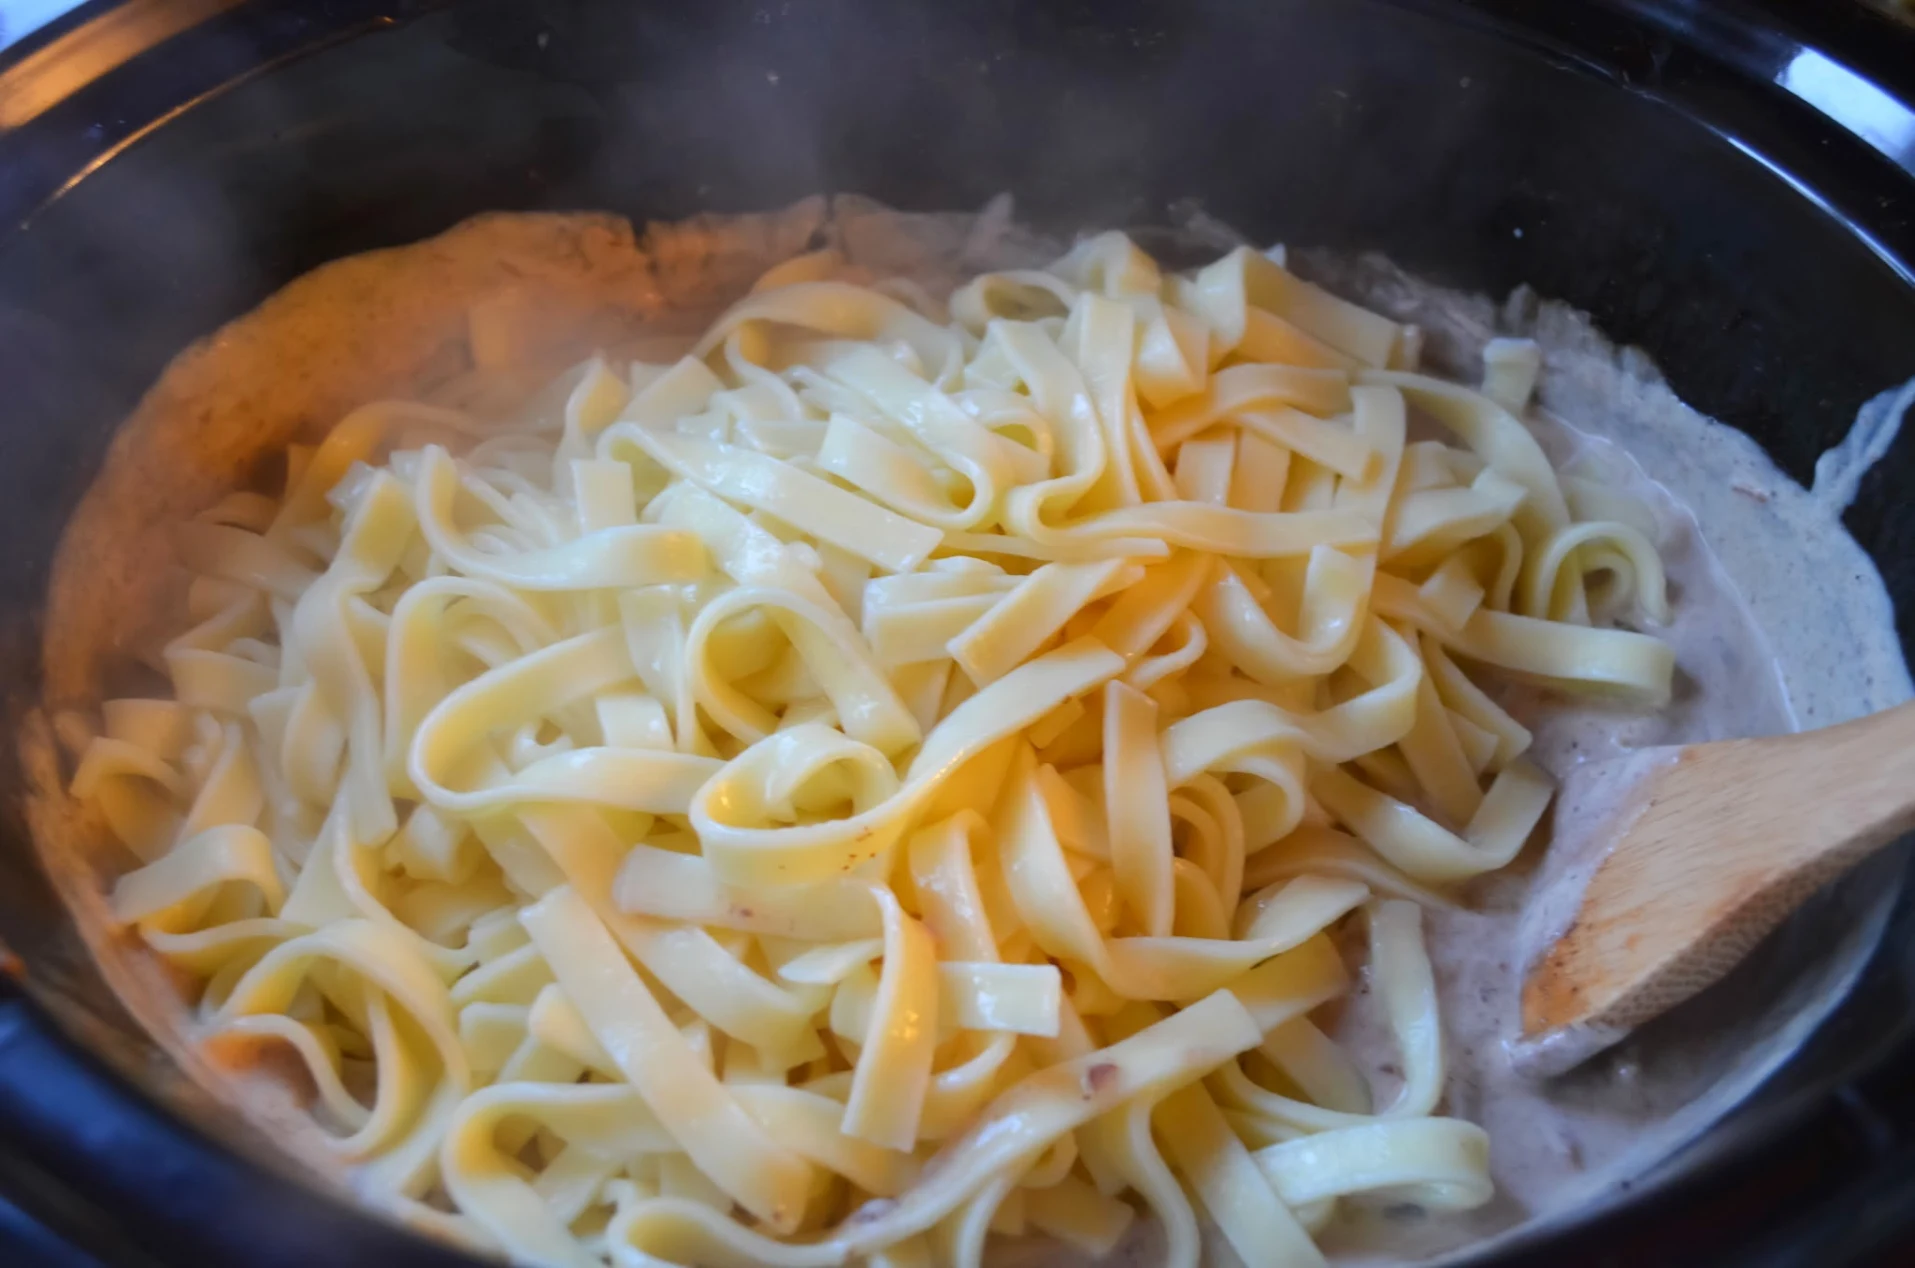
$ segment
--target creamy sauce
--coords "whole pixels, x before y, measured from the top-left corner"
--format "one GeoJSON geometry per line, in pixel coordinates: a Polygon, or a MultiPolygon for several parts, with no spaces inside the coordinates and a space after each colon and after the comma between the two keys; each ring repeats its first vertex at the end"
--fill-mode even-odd
{"type": "MultiPolygon", "coordinates": [[[[628,355],[649,332],[691,330],[765,265],[790,256],[826,224],[852,260],[878,275],[905,273],[937,292],[972,271],[1041,261],[1053,248],[1020,232],[997,203],[980,216],[900,216],[851,198],[768,216],[661,230],[639,243],[603,220],[499,217],[427,243],[321,270],[179,361],[129,426],[62,550],[48,623],[51,706],[83,708],[100,697],[105,667],[131,650],[119,632],[168,627],[173,581],[149,527],[188,515],[240,479],[256,456],[337,417],[358,400],[430,390],[463,367],[467,307],[503,287],[541,301],[526,308],[526,329],[553,328],[552,311],[628,355]],[[611,324],[596,324],[594,304],[611,306],[611,324]],[[288,380],[289,361],[311,370],[288,380]]],[[[1675,700],[1653,714],[1506,687],[1506,703],[1536,731],[1535,756],[1558,777],[1577,763],[1645,746],[1821,726],[1895,703],[1911,694],[1880,580],[1830,508],[1788,480],[1743,436],[1686,410],[1639,357],[1609,348],[1576,313],[1518,296],[1507,307],[1418,284],[1380,261],[1302,263],[1335,289],[1425,329],[1432,369],[1471,380],[1483,342],[1495,335],[1535,336],[1547,354],[1533,426],[1558,467],[1630,490],[1654,509],[1675,612],[1665,636],[1679,663],[1675,700]]],[[[1510,1063],[1525,916],[1537,869],[1585,867],[1598,842],[1548,861],[1536,845],[1511,869],[1466,891],[1467,909],[1425,918],[1441,996],[1450,1072],[1444,1110],[1488,1128],[1498,1197],[1481,1211],[1437,1219],[1409,1209],[1345,1204],[1324,1245],[1356,1262],[1428,1256],[1599,1200],[1711,1123],[1774,1068],[1839,998],[1880,929],[1884,896],[1853,885],[1831,898],[1841,934],[1804,943],[1786,927],[1744,970],[1585,1068],[1546,1083],[1522,1076],[1510,1063]]],[[[107,864],[90,846],[97,838],[51,776],[33,809],[41,849],[114,984],[202,1084],[261,1113],[181,1037],[177,1004],[146,958],[107,927],[98,896],[107,864]]],[[[1396,1059],[1361,986],[1338,1023],[1387,1099],[1396,1059]]],[[[1564,844],[1606,812],[1591,805],[1566,807],[1556,835],[1564,844]]],[[[1115,1258],[1146,1264],[1155,1233],[1142,1229],[1115,1258]]],[[[1184,236],[1227,247],[1228,233],[1206,220],[1184,236]]],[[[1007,1248],[1000,1261],[1060,1262],[1054,1246],[1025,1257],[1007,1248]]],[[[540,373],[580,349],[537,348],[540,373]]],[[[264,1115],[301,1140],[279,1101],[264,1115]]],[[[1547,932],[1546,913],[1530,917],[1530,942],[1547,932]]]]}
{"type": "MultiPolygon", "coordinates": [[[[1682,750],[1672,745],[1633,749],[1618,757],[1590,759],[1561,772],[1546,852],[1535,868],[1516,923],[1513,964],[1519,983],[1538,967],[1550,948],[1571,930],[1590,882],[1647,805],[1639,792],[1654,771],[1675,763],[1682,750]]],[[[1522,1035],[1505,1043],[1513,1071],[1526,1078],[1539,1079],[1562,1074],[1626,1037],[1629,1028],[1586,1020],[1541,1036],[1522,1035]]]]}

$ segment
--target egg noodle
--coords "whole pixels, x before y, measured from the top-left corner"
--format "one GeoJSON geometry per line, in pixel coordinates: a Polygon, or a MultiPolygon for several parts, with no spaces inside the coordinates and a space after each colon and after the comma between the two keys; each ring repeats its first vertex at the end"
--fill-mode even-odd
{"type": "Polygon", "coordinates": [[[368,1198],[444,1235],[538,1265],[977,1266],[990,1234],[1037,1235],[1095,1258],[1154,1216],[1167,1265],[1195,1265],[1209,1224],[1250,1268],[1321,1263],[1313,1238],[1346,1198],[1461,1210],[1489,1200],[1488,1139],[1475,1124],[1440,1116],[1445,1057],[1420,909],[1518,854],[1552,795],[1522,727],[1476,680],[1485,667],[1566,688],[1666,699],[1673,661],[1662,642],[1594,619],[1630,607],[1666,618],[1663,573],[1636,504],[1557,474],[1519,419],[1539,366],[1533,344],[1492,343],[1482,392],[1415,373],[1418,333],[1298,280],[1275,257],[1242,248],[1190,275],[1171,275],[1115,232],[1084,241],[1048,269],[979,275],[943,302],[904,282],[859,283],[830,251],[780,264],[674,365],[588,363],[512,410],[386,400],[352,411],[315,447],[292,447],[283,497],[234,493],[181,531],[193,625],[165,649],[174,698],[110,700],[72,784],[139,861],[112,892],[113,915],[194,985],[198,1035],[216,1053],[287,1050],[305,1067],[311,1113],[368,1198]],[[1346,956],[1366,961],[1367,999],[1401,1053],[1382,1094],[1318,1023],[1355,987],[1346,956]]]}

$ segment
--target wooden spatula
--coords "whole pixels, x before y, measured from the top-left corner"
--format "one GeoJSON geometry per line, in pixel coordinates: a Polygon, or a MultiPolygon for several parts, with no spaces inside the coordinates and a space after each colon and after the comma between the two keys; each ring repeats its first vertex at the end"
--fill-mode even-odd
{"type": "Polygon", "coordinates": [[[1556,939],[1531,958],[1521,997],[1522,1039],[1514,1048],[1520,1063],[1538,1075],[1561,1072],[1721,977],[1812,891],[1915,826],[1915,701],[1855,721],[1813,732],[1649,750],[1572,770],[1558,798],[1558,807],[1612,805],[1592,830],[1613,840],[1605,854],[1592,837],[1586,866],[1546,872],[1533,909],[1557,914],[1544,934],[1556,939]]]}

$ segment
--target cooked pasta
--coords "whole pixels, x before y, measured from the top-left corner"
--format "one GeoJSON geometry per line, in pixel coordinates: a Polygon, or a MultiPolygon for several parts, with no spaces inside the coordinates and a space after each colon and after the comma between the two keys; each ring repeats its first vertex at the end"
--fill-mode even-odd
{"type": "Polygon", "coordinates": [[[282,1047],[305,1068],[310,1112],[367,1197],[441,1234],[536,1265],[978,1265],[990,1234],[1036,1234],[1095,1258],[1154,1218],[1169,1266],[1195,1265],[1208,1223],[1250,1268],[1320,1263],[1314,1238],[1346,1200],[1465,1210],[1490,1198],[1486,1134],[1440,1113],[1445,1057],[1420,908],[1516,857],[1551,798],[1523,728],[1482,685],[1485,670],[1653,702],[1668,696],[1673,660],[1662,642],[1603,620],[1629,608],[1666,617],[1662,567],[1628,500],[1596,489],[1569,497],[1519,416],[1538,370],[1532,345],[1494,345],[1483,393],[1417,373],[1417,333],[1302,282],[1272,257],[1241,249],[1190,275],[1171,275],[1118,233],[1087,239],[1048,269],[980,275],[940,302],[908,287],[853,283],[828,251],[776,267],[675,365],[587,363],[512,411],[379,401],[289,453],[283,494],[234,493],[181,532],[192,626],[165,649],[173,698],[110,700],[71,784],[133,856],[111,910],[195,986],[197,1037],[223,1048],[282,1047]],[[1386,1104],[1326,1028],[1358,969],[1400,1055],[1386,1104]]]}

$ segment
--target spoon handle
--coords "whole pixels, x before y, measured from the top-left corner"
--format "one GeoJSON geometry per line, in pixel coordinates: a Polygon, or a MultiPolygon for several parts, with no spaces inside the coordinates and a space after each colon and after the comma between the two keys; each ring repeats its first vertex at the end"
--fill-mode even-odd
{"type": "Polygon", "coordinates": [[[1689,795],[1711,799],[1723,829],[1714,842],[1690,844],[1730,858],[1733,873],[1792,879],[1788,890],[1799,897],[1910,830],[1915,830],[1915,701],[1832,727],[1777,737],[1698,746],[1684,754],[1683,763],[1697,768],[1682,784],[1689,795]]]}

